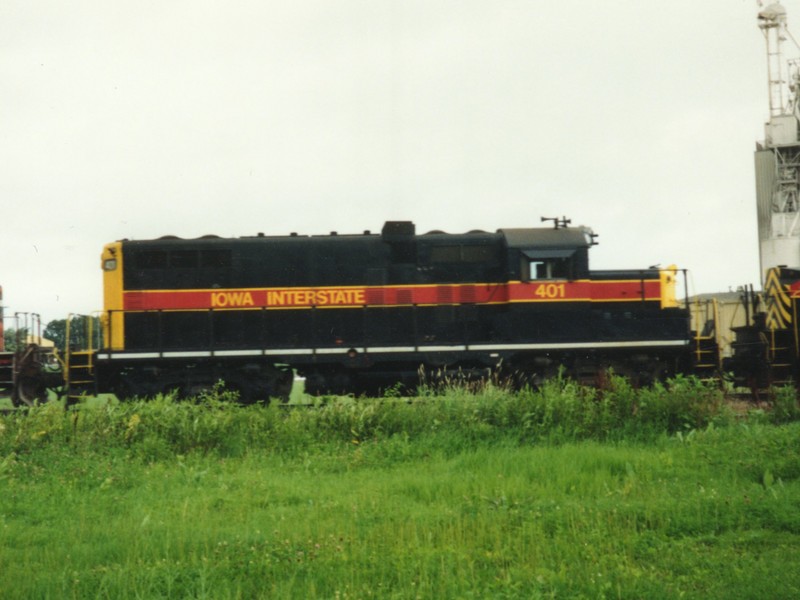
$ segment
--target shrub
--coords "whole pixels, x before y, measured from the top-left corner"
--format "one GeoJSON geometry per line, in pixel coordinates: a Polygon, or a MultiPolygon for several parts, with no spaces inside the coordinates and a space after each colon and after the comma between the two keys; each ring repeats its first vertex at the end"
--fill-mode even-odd
{"type": "Polygon", "coordinates": [[[797,389],[793,386],[783,386],[772,390],[773,404],[770,414],[770,421],[777,424],[790,422],[800,420],[800,406],[798,403],[797,389]]]}
{"type": "MultiPolygon", "coordinates": [[[[325,403],[307,407],[238,405],[235,395],[218,386],[190,401],[178,401],[172,394],[118,403],[83,403],[66,412],[60,404],[48,404],[0,416],[0,457],[48,445],[78,449],[101,447],[115,448],[146,461],[158,461],[172,456],[193,453],[239,456],[253,449],[293,455],[328,443],[358,447],[375,440],[401,439],[400,449],[415,440],[418,451],[458,451],[467,446],[495,442],[528,443],[541,441],[559,443],[588,439],[598,440],[651,439],[660,435],[705,428],[710,424],[723,425],[732,420],[721,390],[714,384],[691,377],[680,377],[637,390],[624,378],[609,374],[603,388],[586,387],[560,375],[537,387],[516,391],[488,382],[475,393],[457,385],[439,389],[436,394],[411,398],[393,397],[378,399],[329,398],[325,403]]],[[[800,419],[794,389],[778,390],[771,419],[778,423],[800,419]]]]}

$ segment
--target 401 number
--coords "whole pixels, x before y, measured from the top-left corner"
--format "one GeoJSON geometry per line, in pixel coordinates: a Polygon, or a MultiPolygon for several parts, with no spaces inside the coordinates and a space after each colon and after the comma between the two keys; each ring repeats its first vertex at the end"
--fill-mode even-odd
{"type": "Polygon", "coordinates": [[[547,299],[552,299],[565,298],[565,284],[547,283],[549,284],[541,284],[535,289],[534,295],[540,298],[547,299]]]}

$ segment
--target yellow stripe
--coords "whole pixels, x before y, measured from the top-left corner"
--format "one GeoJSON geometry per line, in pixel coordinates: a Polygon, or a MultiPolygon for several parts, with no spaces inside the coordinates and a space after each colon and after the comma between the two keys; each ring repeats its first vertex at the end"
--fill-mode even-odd
{"type": "MultiPolygon", "coordinates": [[[[234,290],[244,292],[277,291],[315,291],[355,289],[360,290],[397,290],[421,288],[434,288],[449,287],[453,288],[472,287],[495,287],[522,284],[531,285],[554,283],[562,283],[570,285],[579,284],[604,285],[613,285],[625,283],[658,282],[658,279],[639,279],[635,278],[622,280],[592,280],[588,279],[574,280],[553,279],[549,280],[533,280],[526,282],[515,280],[504,282],[487,283],[483,282],[465,283],[419,284],[385,285],[346,285],[324,286],[301,286],[260,287],[210,288],[151,289],[144,289],[124,290],[127,292],[168,294],[166,293],[213,293],[234,290]]],[[[110,246],[119,244],[108,244],[110,246]]]]}

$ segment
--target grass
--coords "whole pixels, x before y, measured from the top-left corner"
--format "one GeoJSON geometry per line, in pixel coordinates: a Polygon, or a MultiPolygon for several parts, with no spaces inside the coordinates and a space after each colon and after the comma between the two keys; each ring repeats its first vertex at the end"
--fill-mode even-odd
{"type": "Polygon", "coordinates": [[[800,423],[784,416],[776,426],[768,414],[754,413],[744,420],[726,413],[715,393],[696,382],[679,380],[659,393],[634,391],[620,382],[606,394],[561,382],[535,393],[510,394],[493,388],[474,396],[456,391],[415,401],[333,403],[314,410],[232,406],[220,392],[192,404],[161,397],[153,401],[85,406],[66,414],[55,405],[0,417],[0,587],[7,598],[369,598],[788,598],[800,595],[800,423]]]}

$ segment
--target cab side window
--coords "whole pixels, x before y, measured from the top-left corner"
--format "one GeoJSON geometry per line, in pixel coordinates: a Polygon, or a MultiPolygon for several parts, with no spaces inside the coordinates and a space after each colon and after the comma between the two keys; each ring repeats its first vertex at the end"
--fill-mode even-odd
{"type": "Polygon", "coordinates": [[[528,281],[556,279],[566,279],[570,278],[570,260],[562,258],[550,258],[542,259],[523,257],[523,261],[522,270],[523,280],[528,281]]]}

